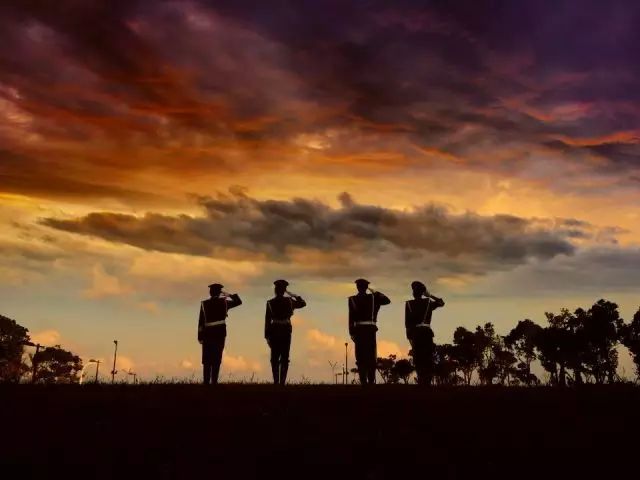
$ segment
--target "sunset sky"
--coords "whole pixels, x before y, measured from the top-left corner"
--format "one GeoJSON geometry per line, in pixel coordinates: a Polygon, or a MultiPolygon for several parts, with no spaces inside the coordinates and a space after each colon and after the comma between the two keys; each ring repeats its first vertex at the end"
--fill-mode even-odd
{"type": "MultiPolygon", "coordinates": [[[[290,379],[331,380],[330,361],[343,359],[348,295],[354,293],[353,279],[363,276],[393,300],[379,315],[379,354],[407,354],[402,315],[412,280],[423,280],[447,305],[433,316],[437,342],[450,341],[454,328],[492,322],[502,335],[524,317],[543,324],[545,311],[589,306],[602,297],[617,302],[628,321],[640,304],[640,2],[588,0],[520,1],[274,1],[6,0],[0,5],[0,312],[29,328],[36,341],[67,347],[84,357],[111,361],[113,339],[120,340],[120,369],[133,369],[144,378],[200,376],[200,351],[196,339],[197,311],[210,283],[218,281],[245,301],[231,313],[221,379],[269,378],[268,350],[262,335],[265,301],[272,296],[274,279],[285,277],[309,305],[295,316],[290,379]]],[[[621,368],[632,371],[628,356],[621,355],[621,368]]]]}

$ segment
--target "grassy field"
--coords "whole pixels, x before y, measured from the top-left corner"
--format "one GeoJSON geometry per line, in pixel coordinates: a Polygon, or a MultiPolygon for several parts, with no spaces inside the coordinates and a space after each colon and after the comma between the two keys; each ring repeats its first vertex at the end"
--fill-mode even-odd
{"type": "Polygon", "coordinates": [[[2,422],[0,463],[2,478],[142,478],[146,479],[219,478],[462,478],[637,478],[640,423],[640,389],[626,386],[559,390],[546,388],[461,388],[424,390],[414,386],[315,386],[223,385],[211,388],[194,385],[91,386],[22,386],[0,386],[2,422]]]}

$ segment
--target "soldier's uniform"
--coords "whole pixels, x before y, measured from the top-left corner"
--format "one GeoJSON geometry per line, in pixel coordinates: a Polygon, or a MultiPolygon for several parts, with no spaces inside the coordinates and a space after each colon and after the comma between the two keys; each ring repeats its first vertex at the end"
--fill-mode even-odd
{"type": "MultiPolygon", "coordinates": [[[[413,357],[419,384],[426,385],[430,385],[433,373],[433,366],[434,344],[433,339],[434,335],[431,326],[432,313],[436,309],[444,306],[444,301],[438,297],[429,296],[426,298],[412,299],[407,301],[405,307],[405,325],[407,338],[412,346],[413,357]]],[[[426,287],[419,282],[413,282],[411,287],[422,289],[426,292],[426,287]]]]}
{"type": "MultiPolygon", "coordinates": [[[[289,363],[289,359],[292,331],[291,317],[293,316],[295,309],[306,307],[306,303],[301,297],[277,296],[267,301],[265,317],[265,327],[264,334],[271,351],[270,359],[274,383],[284,385],[286,381],[289,363]]],[[[283,280],[279,280],[273,283],[284,287],[288,286],[287,282],[283,280]]]]}
{"type": "MultiPolygon", "coordinates": [[[[377,316],[381,305],[391,304],[390,299],[380,292],[370,293],[359,293],[348,298],[349,318],[349,333],[355,345],[355,357],[361,384],[375,384],[377,353],[376,335],[377,329],[377,316]]],[[[370,283],[363,279],[359,279],[355,283],[370,283]]]]}
{"type": "MultiPolygon", "coordinates": [[[[242,302],[240,298],[236,293],[228,297],[212,297],[201,302],[199,314],[198,331],[198,341],[202,344],[203,384],[217,383],[227,333],[226,324],[229,309],[239,306],[242,302]]],[[[222,286],[218,284],[214,284],[209,287],[214,286],[222,286]]]]}

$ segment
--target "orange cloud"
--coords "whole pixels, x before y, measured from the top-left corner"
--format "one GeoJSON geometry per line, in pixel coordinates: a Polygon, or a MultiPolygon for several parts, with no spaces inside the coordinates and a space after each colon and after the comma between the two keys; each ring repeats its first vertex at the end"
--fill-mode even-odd
{"type": "Polygon", "coordinates": [[[119,278],[107,273],[101,264],[97,264],[93,267],[92,274],[92,284],[88,289],[84,290],[83,294],[86,298],[93,299],[100,299],[108,297],[121,296],[125,296],[131,293],[131,288],[122,284],[119,278]]]}

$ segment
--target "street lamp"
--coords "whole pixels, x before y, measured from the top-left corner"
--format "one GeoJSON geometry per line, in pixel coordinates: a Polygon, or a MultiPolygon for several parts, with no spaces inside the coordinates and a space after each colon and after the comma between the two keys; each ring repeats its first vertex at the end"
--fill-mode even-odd
{"type": "Polygon", "coordinates": [[[117,352],[118,346],[118,340],[113,340],[115,346],[114,349],[114,354],[113,367],[111,372],[112,378],[112,384],[115,383],[115,376],[117,372],[116,367],[117,352]]]}
{"type": "Polygon", "coordinates": [[[32,358],[32,374],[31,383],[35,383],[36,379],[37,367],[37,356],[42,346],[41,344],[35,344],[32,342],[28,341],[24,341],[23,344],[27,346],[35,347],[36,349],[34,356],[32,358]]]}
{"type": "Polygon", "coordinates": [[[90,359],[83,367],[81,374],[79,383],[80,385],[83,383],[84,373],[85,368],[87,368],[89,364],[94,363],[96,364],[95,381],[96,385],[98,382],[98,377],[99,367],[101,362],[100,360],[90,359]]]}
{"type": "Polygon", "coordinates": [[[347,385],[348,385],[348,342],[345,342],[345,369],[344,384],[347,385]]]}
{"type": "Polygon", "coordinates": [[[335,383],[337,384],[337,376],[335,372],[338,362],[333,362],[330,360],[328,360],[328,362],[330,366],[332,371],[332,375],[335,379],[335,383]]]}
{"type": "Polygon", "coordinates": [[[133,376],[133,383],[134,385],[137,384],[137,373],[131,371],[133,370],[129,369],[129,371],[125,373],[130,376],[133,376]]]}

